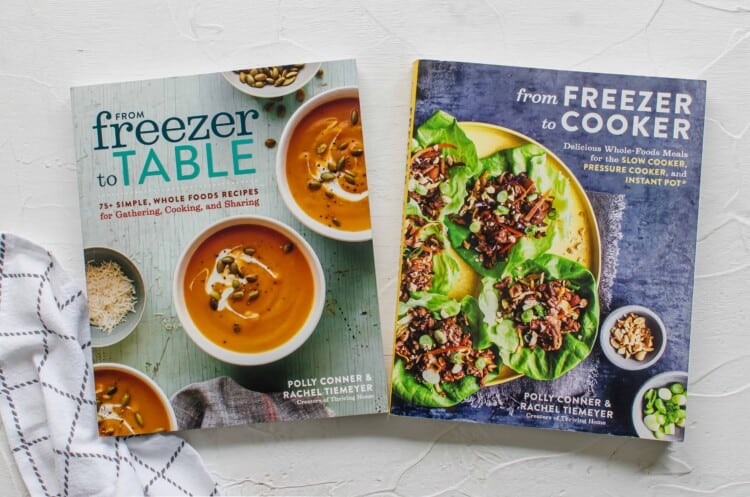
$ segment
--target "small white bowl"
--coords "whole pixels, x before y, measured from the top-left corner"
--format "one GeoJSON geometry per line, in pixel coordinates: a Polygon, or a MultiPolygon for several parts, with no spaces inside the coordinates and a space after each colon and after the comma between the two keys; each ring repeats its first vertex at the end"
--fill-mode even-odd
{"type": "Polygon", "coordinates": [[[325,225],[307,214],[297,203],[286,181],[286,158],[291,138],[297,126],[310,112],[324,104],[341,99],[350,98],[359,98],[358,87],[341,87],[324,92],[310,99],[297,109],[284,128],[279,141],[276,163],[277,184],[282,198],[285,204],[295,217],[303,224],[320,235],[339,241],[354,242],[372,240],[372,230],[352,231],[341,230],[325,225]]]}
{"type": "Polygon", "coordinates": [[[304,67],[299,71],[295,81],[286,86],[278,86],[268,85],[261,88],[252,87],[240,81],[239,74],[232,71],[221,72],[222,76],[236,89],[248,95],[261,98],[269,98],[280,97],[292,93],[306,85],[315,75],[318,71],[321,65],[320,63],[305,63],[304,67]]]}
{"type": "MultiPolygon", "coordinates": [[[[639,438],[650,439],[655,440],[654,435],[643,422],[643,399],[645,394],[649,389],[665,387],[673,383],[681,383],[687,391],[688,383],[688,373],[680,371],[668,371],[656,375],[645,381],[635,396],[632,408],[632,420],[634,428],[639,438]]],[[[675,435],[665,435],[662,441],[680,441],[684,439],[684,428],[675,427],[675,435]]]]}
{"type": "Polygon", "coordinates": [[[321,317],[325,301],[326,288],[324,273],[319,260],[313,249],[303,237],[286,224],[271,218],[260,216],[237,216],[224,219],[208,227],[193,239],[180,257],[174,273],[173,286],[173,302],[177,316],[183,328],[194,343],[206,353],[223,362],[244,366],[261,365],[276,361],[292,353],[302,345],[314,331],[321,317]],[[313,275],[314,297],[312,308],[304,324],[291,339],[273,349],[255,353],[233,351],[222,347],[207,338],[198,328],[193,321],[186,306],[183,289],[183,284],[188,263],[197,248],[212,235],[226,228],[239,225],[250,225],[266,227],[284,235],[303,253],[313,275]]]}
{"type": "Polygon", "coordinates": [[[87,264],[91,262],[97,264],[107,261],[113,261],[121,267],[123,274],[133,282],[136,297],[135,312],[129,312],[124,318],[111,332],[107,333],[97,326],[90,325],[92,346],[98,348],[110,346],[123,340],[129,336],[141,321],[145,308],[146,292],[144,282],[140,271],[134,262],[119,251],[106,247],[89,247],[84,250],[84,259],[87,264]]]}
{"type": "Polygon", "coordinates": [[[605,355],[613,365],[625,370],[634,371],[645,369],[655,364],[662,356],[666,348],[667,336],[666,328],[660,317],[653,311],[643,306],[637,305],[628,305],[613,310],[602,323],[600,330],[600,345],[605,355]],[[611,332],[616,322],[630,313],[645,317],[647,325],[653,336],[654,350],[648,353],[642,362],[633,357],[627,358],[619,354],[610,343],[611,332]]]}
{"type": "Polygon", "coordinates": [[[110,370],[119,372],[137,378],[148,386],[155,394],[158,397],[159,401],[164,407],[167,413],[169,426],[165,427],[165,431],[175,431],[179,429],[177,422],[175,413],[169,399],[161,389],[158,384],[144,373],[132,367],[123,364],[106,362],[104,363],[98,363],[94,364],[94,373],[98,370],[110,370]]]}

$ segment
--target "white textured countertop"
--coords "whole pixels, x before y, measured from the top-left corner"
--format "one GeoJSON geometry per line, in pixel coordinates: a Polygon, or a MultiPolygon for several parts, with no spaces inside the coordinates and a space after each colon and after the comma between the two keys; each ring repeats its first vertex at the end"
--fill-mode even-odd
{"type": "MultiPolygon", "coordinates": [[[[83,269],[69,94],[69,86],[205,72],[289,60],[358,59],[373,212],[381,314],[386,332],[393,318],[412,59],[439,58],[514,65],[708,79],[708,95],[692,335],[689,424],[686,443],[670,445],[623,438],[375,416],[262,426],[219,429],[185,433],[229,495],[432,496],[444,495],[607,496],[750,496],[750,425],[746,422],[750,398],[750,338],[748,301],[750,273],[750,88],[750,2],[737,0],[590,1],[374,2],[207,1],[57,2],[4,2],[0,28],[0,229],[16,233],[47,247],[82,281],[83,269]]],[[[0,496],[25,495],[3,432],[0,436],[0,496]]]]}

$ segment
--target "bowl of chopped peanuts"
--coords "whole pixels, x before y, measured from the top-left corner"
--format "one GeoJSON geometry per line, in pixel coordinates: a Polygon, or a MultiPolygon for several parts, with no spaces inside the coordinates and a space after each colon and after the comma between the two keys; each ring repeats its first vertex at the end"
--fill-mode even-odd
{"type": "Polygon", "coordinates": [[[610,362],[619,368],[632,371],[645,369],[655,364],[662,356],[666,348],[667,336],[666,328],[660,317],[651,309],[638,305],[626,305],[612,311],[602,323],[600,331],[600,342],[602,350],[610,362]]]}

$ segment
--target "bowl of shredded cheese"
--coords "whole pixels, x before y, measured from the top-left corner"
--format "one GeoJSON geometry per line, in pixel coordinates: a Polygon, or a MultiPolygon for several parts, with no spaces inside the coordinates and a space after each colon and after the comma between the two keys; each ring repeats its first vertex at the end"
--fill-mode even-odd
{"type": "Polygon", "coordinates": [[[109,247],[89,247],[84,250],[86,281],[92,347],[106,347],[122,341],[133,332],[143,316],[145,304],[145,287],[140,271],[133,261],[125,255],[109,247]]]}

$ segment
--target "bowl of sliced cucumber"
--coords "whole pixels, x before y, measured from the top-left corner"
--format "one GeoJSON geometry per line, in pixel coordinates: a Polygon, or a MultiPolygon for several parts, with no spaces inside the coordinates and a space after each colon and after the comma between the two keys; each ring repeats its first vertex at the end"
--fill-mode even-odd
{"type": "Polygon", "coordinates": [[[635,397],[632,410],[633,425],[637,434],[640,438],[668,441],[683,441],[686,421],[687,387],[687,373],[680,371],[668,371],[649,378],[641,387],[635,397]]]}

